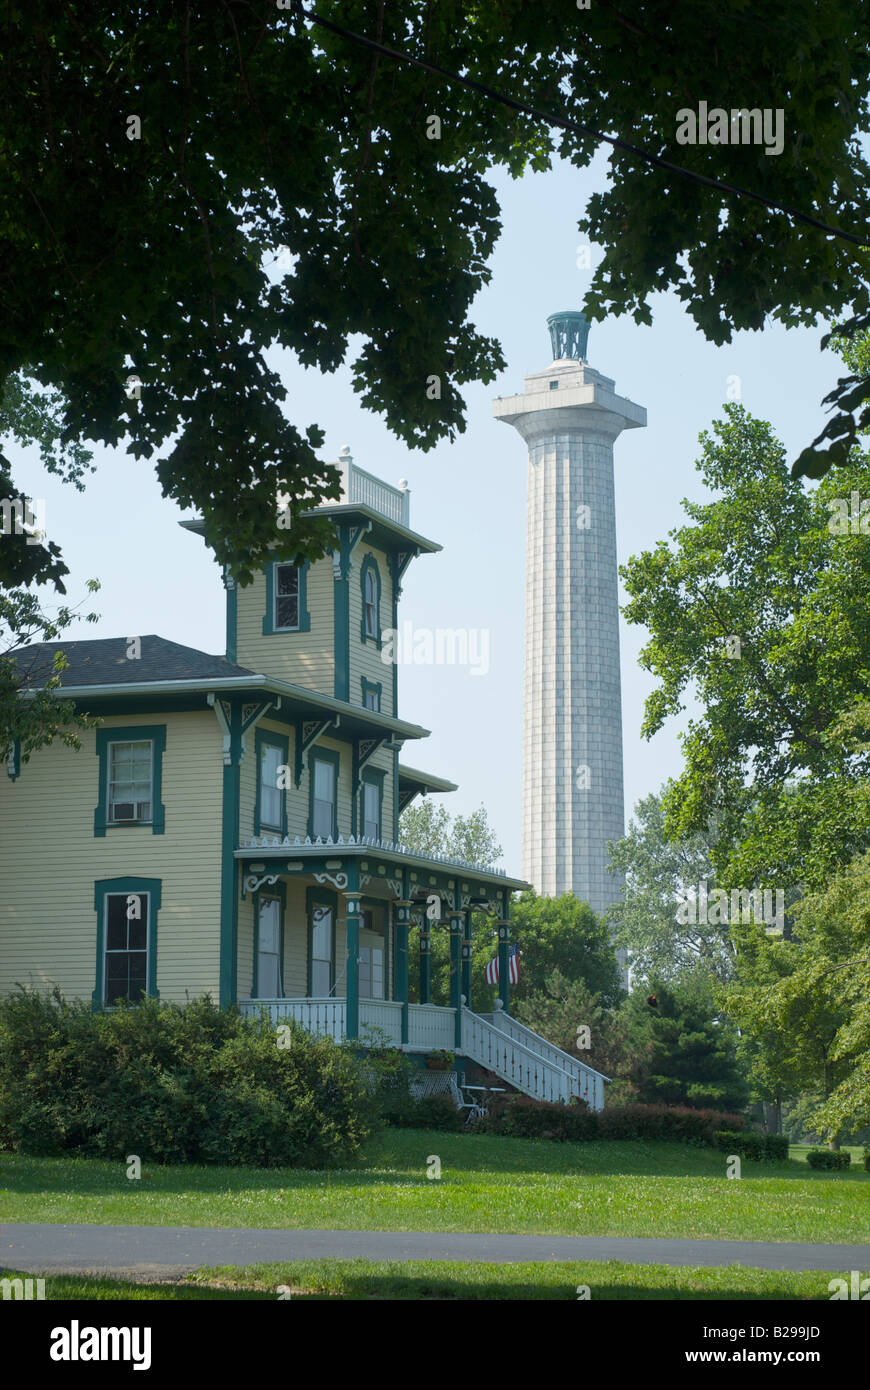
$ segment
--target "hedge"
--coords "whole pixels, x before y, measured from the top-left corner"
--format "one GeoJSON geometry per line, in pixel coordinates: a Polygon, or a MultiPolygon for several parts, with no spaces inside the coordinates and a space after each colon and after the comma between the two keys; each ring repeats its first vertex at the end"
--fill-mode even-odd
{"type": "Polygon", "coordinates": [[[715,1111],[645,1104],[634,1104],[597,1112],[590,1111],[583,1102],[568,1106],[539,1102],[523,1095],[516,1095],[490,1108],[490,1114],[478,1127],[484,1131],[520,1137],[586,1141],[600,1139],[623,1140],[667,1140],[705,1146],[713,1144],[715,1133],[726,1127],[735,1130],[743,1125],[742,1116],[715,1111]]]}
{"type": "Polygon", "coordinates": [[[378,1118],[351,1052],[326,1038],[314,1038],[294,1023],[280,1040],[273,1026],[242,1018],[237,1010],[221,1010],[206,997],[181,1007],[150,1000],[98,1013],[82,1002],[22,990],[0,1001],[0,1147],[35,1155],[75,1154],[123,1161],[130,1153],[155,1164],[184,1162],[320,1167],[346,1162],[358,1152],[378,1118]]]}
{"type": "Polygon", "coordinates": [[[821,1149],[814,1149],[807,1153],[806,1160],[809,1166],[814,1169],[825,1170],[836,1170],[848,1168],[851,1162],[851,1153],[847,1150],[838,1151],[821,1149]]]}
{"type": "Polygon", "coordinates": [[[733,1153],[747,1159],[763,1162],[778,1162],[788,1159],[789,1140],[787,1136],[781,1135],[723,1130],[715,1133],[715,1142],[718,1149],[729,1154],[733,1153]]]}

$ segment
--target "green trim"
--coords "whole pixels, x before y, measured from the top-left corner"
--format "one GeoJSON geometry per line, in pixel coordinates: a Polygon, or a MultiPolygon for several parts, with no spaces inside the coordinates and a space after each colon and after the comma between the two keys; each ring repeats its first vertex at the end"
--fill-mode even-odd
{"type": "Polygon", "coordinates": [[[359,888],[359,867],[356,861],[344,864],[348,882],[344,895],[346,942],[345,995],[346,1038],[356,1040],[359,1036],[359,917],[360,899],[349,895],[357,893],[359,888]]]}
{"type": "Polygon", "coordinates": [[[20,775],[21,771],[21,744],[20,739],[16,738],[13,742],[12,748],[7,760],[7,774],[10,780],[14,782],[20,775]]]}
{"type": "MultiPolygon", "coordinates": [[[[260,817],[262,780],[261,775],[261,754],[264,746],[277,747],[281,755],[280,760],[281,764],[289,769],[289,736],[257,728],[255,732],[255,773],[256,783],[254,817],[254,835],[262,834],[260,817]]],[[[266,828],[284,836],[288,835],[288,821],[286,789],[275,788],[281,792],[281,827],[267,826],[266,828]]]]}
{"type": "Polygon", "coordinates": [[[369,552],[365,555],[360,568],[361,604],[361,640],[364,646],[367,642],[373,642],[380,651],[382,644],[382,630],[380,609],[381,603],[382,583],[380,569],[373,553],[369,552]],[[367,632],[366,623],[366,582],[368,573],[374,569],[375,583],[375,609],[376,631],[374,635],[367,632]]]}
{"type": "Polygon", "coordinates": [[[314,808],[314,791],[315,785],[314,764],[315,760],[319,760],[332,763],[335,769],[335,794],[332,837],[336,841],[338,837],[338,809],[340,789],[340,753],[330,749],[326,749],[318,745],[313,745],[308,752],[309,800],[307,835],[313,840],[317,839],[313,828],[314,808]]]}
{"type": "Polygon", "coordinates": [[[274,616],[274,603],[276,591],[275,570],[278,565],[293,564],[294,562],[286,560],[271,560],[265,565],[266,609],[262,622],[262,635],[288,635],[310,631],[310,616],[307,604],[307,576],[310,562],[306,560],[300,565],[294,565],[299,574],[298,603],[299,624],[293,628],[280,628],[275,625],[274,616]]]}
{"type": "Polygon", "coordinates": [[[138,877],[118,877],[118,878],[98,880],[94,882],[94,906],[97,916],[97,935],[95,987],[92,993],[92,1001],[95,1008],[105,1007],[105,899],[109,894],[130,895],[150,894],[146,976],[146,993],[148,997],[159,998],[157,987],[157,924],[162,894],[162,880],[138,877]]]}
{"type": "Polygon", "coordinates": [[[236,665],[237,661],[238,609],[238,586],[231,576],[224,570],[224,581],[226,593],[226,660],[236,665]]]}
{"type": "MultiPolygon", "coordinates": [[[[409,985],[410,981],[409,956],[410,907],[390,903],[388,906],[394,937],[393,999],[402,1003],[401,1030],[401,1040],[404,1045],[409,1042],[409,985]]],[[[403,873],[403,893],[407,887],[407,874],[403,873]]]]}
{"type": "Polygon", "coordinates": [[[242,708],[239,702],[230,702],[229,722],[230,736],[229,762],[223,766],[222,795],[220,946],[219,963],[219,997],[222,1008],[236,1003],[238,988],[238,892],[239,871],[234,855],[239,839],[241,740],[242,736],[242,708]]]}
{"type": "Polygon", "coordinates": [[[466,999],[466,1004],[470,1011],[473,1007],[472,996],[472,969],[473,933],[472,912],[470,908],[465,908],[464,913],[462,947],[462,984],[461,991],[466,999]]]}
{"type": "Polygon", "coordinates": [[[279,998],[286,998],[284,987],[285,941],[286,889],[286,883],[280,882],[262,891],[258,890],[252,896],[253,912],[253,953],[251,999],[258,998],[258,974],[259,912],[261,900],[280,900],[279,951],[279,998]]]}
{"type": "Polygon", "coordinates": [[[383,811],[385,771],[368,767],[364,767],[361,773],[358,807],[358,825],[360,834],[365,834],[365,814],[364,801],[366,784],[377,786],[379,795],[378,804],[378,834],[374,838],[379,840],[383,839],[383,811]]]}
{"type": "MultiPolygon", "coordinates": [[[[401,582],[405,569],[410,561],[411,555],[406,555],[403,562],[401,556],[391,551],[389,565],[391,584],[391,620],[393,632],[398,632],[398,613],[399,599],[402,591],[401,582]]],[[[395,718],[398,708],[398,662],[394,654],[394,658],[392,662],[392,708],[391,713],[395,718]]]]}
{"type": "Polygon", "coordinates": [[[313,926],[313,909],[315,905],[329,906],[332,911],[332,929],[330,975],[330,996],[335,987],[336,979],[336,949],[337,937],[338,897],[336,892],[318,887],[307,887],[306,894],[307,942],[306,947],[306,996],[312,998],[312,948],[313,926]]]}
{"type": "Polygon", "coordinates": [[[374,693],[377,697],[377,708],[371,712],[380,713],[382,704],[382,691],[383,687],[381,682],[376,683],[368,680],[366,676],[362,674],[361,679],[362,698],[361,702],[364,708],[366,708],[366,698],[369,693],[374,693]]]}
{"type": "Polygon", "coordinates": [[[392,804],[393,814],[393,834],[392,838],[394,843],[399,843],[400,834],[399,829],[400,810],[399,803],[399,753],[396,749],[393,754],[393,777],[392,786],[393,800],[392,804]]]}
{"type": "Polygon", "coordinates": [[[455,1045],[459,1049],[462,1039],[461,1028],[462,1024],[461,1011],[461,979],[462,954],[463,914],[461,909],[454,908],[447,912],[450,920],[449,935],[449,987],[450,1007],[455,1010],[455,1045]]]}
{"type": "Polygon", "coordinates": [[[349,701],[350,695],[350,604],[349,583],[342,564],[342,573],[334,577],[333,630],[334,684],[334,698],[349,701]]]}
{"type": "Polygon", "coordinates": [[[107,828],[118,829],[144,828],[141,823],[124,825],[107,823],[108,775],[108,744],[116,742],[130,742],[151,740],[153,744],[152,765],[152,814],[151,829],[153,834],[163,834],[165,830],[165,808],[162,803],[162,765],[166,744],[166,724],[103,728],[96,730],[96,752],[99,759],[99,780],[98,803],[94,813],[94,837],[105,836],[107,828]]]}

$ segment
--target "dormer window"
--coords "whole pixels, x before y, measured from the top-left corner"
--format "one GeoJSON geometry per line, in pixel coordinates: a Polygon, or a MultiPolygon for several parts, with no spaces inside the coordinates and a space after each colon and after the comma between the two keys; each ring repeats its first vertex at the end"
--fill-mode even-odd
{"type": "Polygon", "coordinates": [[[275,567],[274,618],[274,630],[298,630],[300,609],[299,598],[299,570],[294,564],[278,563],[275,567]]]}

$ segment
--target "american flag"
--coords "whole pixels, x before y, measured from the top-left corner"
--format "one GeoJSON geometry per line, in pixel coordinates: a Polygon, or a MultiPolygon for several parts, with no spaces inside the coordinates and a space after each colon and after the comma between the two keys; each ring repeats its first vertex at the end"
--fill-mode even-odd
{"type": "MultiPolygon", "coordinates": [[[[518,984],[518,964],[519,946],[515,944],[510,947],[509,962],[509,983],[518,984]]],[[[499,962],[497,954],[486,966],[485,977],[487,984],[499,984],[499,962]]]]}

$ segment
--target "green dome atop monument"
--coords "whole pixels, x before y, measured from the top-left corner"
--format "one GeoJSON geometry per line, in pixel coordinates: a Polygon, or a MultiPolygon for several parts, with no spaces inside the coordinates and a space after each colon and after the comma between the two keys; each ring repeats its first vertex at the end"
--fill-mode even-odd
{"type": "Polygon", "coordinates": [[[581,311],[563,311],[549,316],[547,321],[551,339],[554,360],[565,359],[585,361],[590,324],[581,311]]]}

